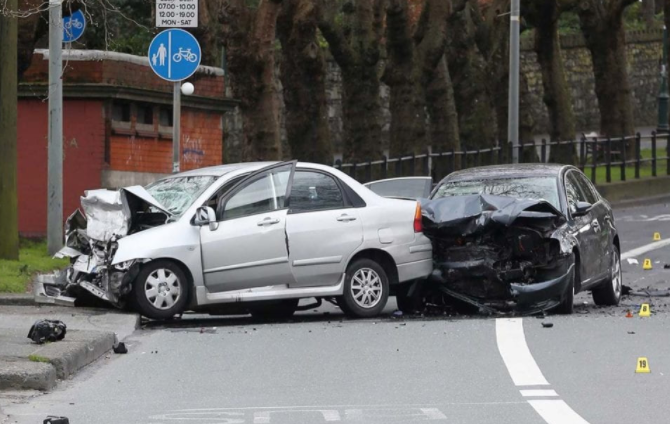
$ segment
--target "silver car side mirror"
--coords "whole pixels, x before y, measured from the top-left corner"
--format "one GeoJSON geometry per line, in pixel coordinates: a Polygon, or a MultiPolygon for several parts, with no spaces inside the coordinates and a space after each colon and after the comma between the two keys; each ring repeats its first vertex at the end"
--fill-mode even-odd
{"type": "Polygon", "coordinates": [[[210,231],[215,231],[218,227],[218,223],[216,219],[216,214],[213,208],[207,206],[203,206],[196,209],[196,214],[194,218],[194,225],[199,226],[203,226],[208,224],[210,231]]]}

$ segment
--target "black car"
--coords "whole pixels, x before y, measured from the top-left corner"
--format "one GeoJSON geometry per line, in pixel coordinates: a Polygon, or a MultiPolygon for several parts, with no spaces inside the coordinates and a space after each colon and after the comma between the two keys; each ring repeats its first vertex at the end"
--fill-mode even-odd
{"type": "MultiPolygon", "coordinates": [[[[432,291],[478,307],[480,311],[489,312],[512,310],[525,313],[553,310],[560,313],[572,313],[574,293],[590,289],[597,305],[617,305],[622,291],[619,237],[617,233],[611,207],[581,171],[573,166],[545,164],[523,164],[481,167],[454,172],[438,183],[428,199],[422,201],[424,232],[433,242],[435,269],[428,281],[414,283],[423,288],[408,287],[397,296],[399,307],[404,310],[416,308],[418,292],[424,299],[432,291]]],[[[409,197],[404,191],[400,197],[409,197]]]]}

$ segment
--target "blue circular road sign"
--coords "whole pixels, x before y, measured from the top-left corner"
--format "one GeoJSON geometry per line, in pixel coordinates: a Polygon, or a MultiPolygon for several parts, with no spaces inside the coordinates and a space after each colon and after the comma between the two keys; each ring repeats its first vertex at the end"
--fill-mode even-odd
{"type": "Polygon", "coordinates": [[[150,65],[154,72],[160,77],[166,80],[176,82],[186,79],[192,75],[197,69],[201,61],[201,50],[198,42],[194,36],[185,30],[179,29],[168,29],[156,35],[149,47],[148,56],[150,65]]]}
{"type": "Polygon", "coordinates": [[[83,34],[86,27],[86,21],[84,13],[80,10],[78,10],[67,17],[63,18],[63,41],[66,43],[70,43],[75,41],[79,39],[83,34]]]}

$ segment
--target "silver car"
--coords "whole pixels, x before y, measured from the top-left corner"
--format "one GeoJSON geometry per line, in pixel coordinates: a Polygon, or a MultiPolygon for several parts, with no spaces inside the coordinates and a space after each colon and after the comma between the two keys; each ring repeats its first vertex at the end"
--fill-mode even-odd
{"type": "Polygon", "coordinates": [[[327,166],[306,163],[285,162],[281,163],[243,163],[199,169],[169,176],[146,187],[134,186],[115,191],[89,190],[82,199],[83,214],[78,210],[67,220],[66,245],[56,256],[71,258],[72,265],[57,279],[37,285],[36,296],[40,301],[66,303],[83,290],[120,307],[127,301],[145,316],[156,319],[167,319],[186,310],[196,310],[214,313],[247,313],[267,317],[287,317],[296,312],[300,298],[330,299],[351,317],[369,317],[380,314],[396,285],[429,276],[433,268],[431,242],[422,234],[420,205],[413,201],[382,198],[340,171],[327,166]]]}

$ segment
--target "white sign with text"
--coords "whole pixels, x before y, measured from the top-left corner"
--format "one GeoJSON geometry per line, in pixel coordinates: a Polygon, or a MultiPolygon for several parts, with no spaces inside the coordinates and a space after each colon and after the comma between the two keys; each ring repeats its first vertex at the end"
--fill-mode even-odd
{"type": "Polygon", "coordinates": [[[198,0],[156,0],[156,27],[181,28],[198,28],[198,0]]]}

